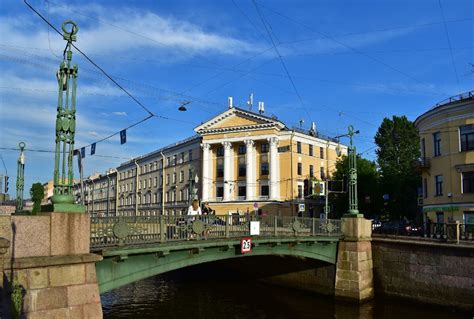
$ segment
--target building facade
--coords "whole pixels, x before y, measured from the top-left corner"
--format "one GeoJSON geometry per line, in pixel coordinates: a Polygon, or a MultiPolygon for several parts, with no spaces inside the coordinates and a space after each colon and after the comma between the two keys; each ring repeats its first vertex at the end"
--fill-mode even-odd
{"type": "Polygon", "coordinates": [[[198,184],[201,178],[200,171],[201,165],[200,136],[195,136],[139,157],[133,159],[117,167],[118,175],[118,210],[125,215],[153,215],[163,213],[167,215],[181,215],[187,213],[187,209],[192,198],[200,198],[200,188],[198,184]]]}
{"type": "Polygon", "coordinates": [[[97,173],[86,178],[81,182],[76,182],[74,185],[75,200],[77,204],[84,205],[87,212],[93,216],[106,216],[115,215],[116,181],[116,169],[111,169],[103,174],[97,173]]]}
{"type": "Polygon", "coordinates": [[[195,130],[202,138],[202,200],[207,202],[220,214],[251,212],[257,210],[262,214],[318,216],[322,211],[323,197],[310,197],[310,181],[315,180],[324,180],[332,176],[337,158],[336,149],[338,145],[343,155],[347,155],[347,147],[339,145],[336,140],[321,135],[313,131],[306,131],[299,129],[289,129],[278,119],[233,107],[195,128],[195,130]]]}
{"type": "Polygon", "coordinates": [[[422,171],[422,196],[424,216],[432,221],[441,223],[453,221],[459,221],[463,223],[474,223],[474,90],[448,99],[440,103],[417,118],[414,125],[419,129],[421,153],[420,167],[422,171]]]}
{"type": "MultiPolygon", "coordinates": [[[[197,135],[128,161],[106,174],[97,174],[84,180],[84,204],[89,214],[112,215],[116,214],[133,216],[150,215],[185,215],[192,199],[196,198],[203,202],[208,202],[218,215],[259,211],[261,214],[319,216],[323,209],[324,197],[311,196],[311,181],[328,179],[333,173],[337,159],[336,148],[340,149],[342,155],[347,155],[347,146],[341,145],[335,140],[312,131],[307,131],[300,129],[290,129],[277,119],[241,109],[232,107],[195,128],[197,135]],[[115,207],[115,198],[118,198],[117,209],[115,207]]],[[[76,184],[76,194],[80,193],[80,185],[76,184]]]]}

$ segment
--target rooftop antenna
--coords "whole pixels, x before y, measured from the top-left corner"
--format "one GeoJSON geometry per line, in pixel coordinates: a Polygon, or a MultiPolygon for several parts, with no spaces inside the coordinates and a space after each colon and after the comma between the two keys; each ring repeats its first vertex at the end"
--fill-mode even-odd
{"type": "Polygon", "coordinates": [[[253,94],[252,92],[249,96],[249,101],[248,99],[247,104],[250,112],[251,110],[252,112],[253,102],[253,94]]]}
{"type": "Polygon", "coordinates": [[[264,102],[258,102],[258,104],[259,110],[258,108],[259,114],[263,114],[265,110],[264,109],[264,102]]]}
{"type": "Polygon", "coordinates": [[[228,107],[229,109],[233,108],[233,98],[234,97],[230,96],[228,98],[228,107]]]}
{"type": "Polygon", "coordinates": [[[302,117],[299,122],[301,130],[303,128],[304,120],[302,117]]]}

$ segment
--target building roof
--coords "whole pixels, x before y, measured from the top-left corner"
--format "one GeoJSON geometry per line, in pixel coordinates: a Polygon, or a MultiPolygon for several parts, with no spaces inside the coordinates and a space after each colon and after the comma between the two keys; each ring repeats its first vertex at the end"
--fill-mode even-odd
{"type": "Polygon", "coordinates": [[[425,118],[427,116],[433,114],[442,109],[444,109],[450,106],[453,106],[472,100],[474,101],[474,91],[469,91],[456,95],[452,96],[444,100],[439,102],[432,107],[426,112],[418,116],[414,122],[416,127],[420,124],[421,120],[425,118]]]}

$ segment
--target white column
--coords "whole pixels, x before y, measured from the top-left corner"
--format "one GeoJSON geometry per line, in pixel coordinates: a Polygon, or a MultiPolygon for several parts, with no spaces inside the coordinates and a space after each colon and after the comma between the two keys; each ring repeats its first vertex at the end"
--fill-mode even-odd
{"type": "Polygon", "coordinates": [[[269,183],[270,193],[270,199],[275,200],[279,199],[279,181],[278,183],[279,175],[279,163],[278,148],[277,150],[278,144],[278,138],[274,137],[268,139],[270,147],[270,179],[269,183]]]}
{"type": "Polygon", "coordinates": [[[256,159],[255,144],[253,140],[245,140],[246,148],[246,200],[254,200],[256,192],[255,193],[256,185],[256,159]]]}
{"type": "Polygon", "coordinates": [[[224,148],[224,194],[223,199],[224,201],[231,200],[233,196],[231,196],[231,193],[233,182],[234,169],[233,164],[233,157],[232,146],[231,142],[223,142],[222,144],[224,148]]]}
{"type": "Polygon", "coordinates": [[[211,153],[210,148],[211,148],[210,144],[206,143],[202,143],[201,146],[203,150],[203,156],[202,177],[202,201],[208,201],[210,197],[210,182],[212,181],[210,172],[211,160],[211,153]]]}

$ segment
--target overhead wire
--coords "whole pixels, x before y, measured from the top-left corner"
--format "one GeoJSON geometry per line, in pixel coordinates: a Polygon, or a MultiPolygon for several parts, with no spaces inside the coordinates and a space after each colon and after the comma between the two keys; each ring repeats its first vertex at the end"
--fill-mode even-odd
{"type": "Polygon", "coordinates": [[[438,0],[438,2],[441,12],[442,18],[444,23],[444,27],[450,52],[451,60],[453,68],[455,74],[458,87],[459,91],[461,91],[461,90],[458,73],[457,70],[454,59],[454,57],[452,49],[451,42],[448,30],[447,25],[445,21],[444,11],[442,5],[441,0],[438,0]]]}
{"type": "MultiPolygon", "coordinates": [[[[291,83],[294,90],[302,106],[304,107],[304,102],[289,72],[277,46],[274,40],[273,39],[271,31],[268,28],[263,15],[261,12],[256,0],[252,0],[254,5],[261,20],[270,39],[274,49],[288,78],[291,83]]],[[[306,108],[305,109],[305,110],[310,120],[312,122],[312,118],[310,114],[306,108]]]]}
{"type": "MultiPolygon", "coordinates": [[[[269,11],[294,23],[302,26],[311,31],[319,34],[325,38],[330,40],[358,54],[366,57],[371,60],[392,70],[393,71],[398,73],[418,83],[424,83],[411,75],[387,63],[352,46],[351,46],[344,42],[334,37],[313,28],[304,23],[298,21],[292,18],[270,8],[266,5],[260,4],[269,11]]],[[[444,93],[448,96],[449,94],[444,93]]]]}

